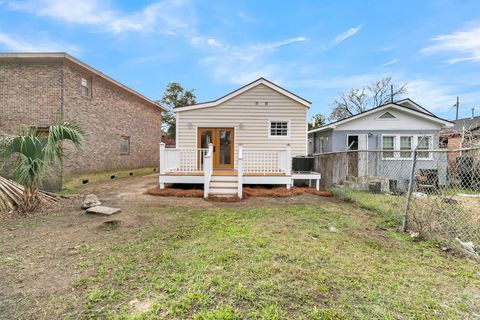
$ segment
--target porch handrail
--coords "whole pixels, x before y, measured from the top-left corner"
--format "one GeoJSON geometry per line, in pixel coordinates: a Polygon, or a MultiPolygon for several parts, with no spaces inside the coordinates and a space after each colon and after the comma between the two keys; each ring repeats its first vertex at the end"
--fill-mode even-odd
{"type": "Polygon", "coordinates": [[[238,159],[237,166],[238,176],[238,180],[237,185],[238,183],[238,189],[237,194],[239,199],[242,199],[243,195],[243,145],[241,144],[239,144],[238,159]]]}
{"type": "Polygon", "coordinates": [[[203,148],[165,148],[165,144],[161,142],[160,147],[160,174],[164,174],[170,172],[183,172],[187,173],[198,172],[202,172],[204,165],[204,158],[208,150],[203,148]]]}
{"type": "Polygon", "coordinates": [[[208,198],[209,192],[210,182],[212,174],[213,168],[213,145],[211,142],[203,159],[204,182],[204,198],[208,198]]]}

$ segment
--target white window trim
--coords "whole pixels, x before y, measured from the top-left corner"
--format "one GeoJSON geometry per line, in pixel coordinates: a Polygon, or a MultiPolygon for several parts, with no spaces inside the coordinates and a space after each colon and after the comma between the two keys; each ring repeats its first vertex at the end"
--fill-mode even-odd
{"type": "Polygon", "coordinates": [[[268,129],[268,138],[271,139],[278,139],[280,140],[289,139],[291,135],[291,121],[288,119],[269,119],[268,122],[267,131],[268,129]],[[287,122],[287,135],[285,136],[281,136],[271,135],[271,123],[274,122],[287,122]]]}
{"type": "MultiPolygon", "coordinates": [[[[429,152],[433,149],[433,145],[434,135],[432,134],[396,134],[398,135],[392,134],[382,134],[380,143],[381,143],[382,156],[382,160],[388,160],[386,161],[394,160],[398,161],[399,160],[413,160],[413,151],[417,147],[418,143],[418,138],[425,136],[430,138],[429,145],[429,150],[428,149],[429,154],[427,158],[418,158],[418,152],[427,152],[427,150],[423,151],[417,149],[417,160],[424,161],[429,161],[433,160],[432,156],[432,152],[429,152]],[[407,151],[400,151],[400,137],[412,137],[412,156],[408,158],[400,158],[400,152],[409,152],[407,151]],[[383,157],[383,137],[395,137],[394,144],[394,157],[389,157],[387,158],[383,157]]],[[[389,153],[389,150],[384,151],[389,153]]]]}
{"type": "Polygon", "coordinates": [[[399,140],[397,135],[393,135],[387,134],[383,135],[382,133],[381,140],[381,152],[382,160],[397,160],[395,150],[397,145],[397,141],[399,140]],[[383,141],[384,137],[392,137],[394,138],[393,145],[393,150],[386,150],[384,151],[384,146],[383,141]],[[384,152],[389,152],[393,152],[393,157],[384,157],[384,152]]]}

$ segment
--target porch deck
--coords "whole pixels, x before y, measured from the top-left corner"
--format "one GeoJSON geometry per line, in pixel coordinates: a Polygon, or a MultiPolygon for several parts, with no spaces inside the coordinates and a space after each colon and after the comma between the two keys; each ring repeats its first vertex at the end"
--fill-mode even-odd
{"type": "MultiPolygon", "coordinates": [[[[234,169],[219,169],[213,168],[213,146],[209,145],[209,149],[183,148],[168,148],[162,143],[160,147],[160,169],[159,182],[160,188],[164,188],[166,183],[204,184],[204,197],[211,195],[236,195],[242,199],[242,189],[244,184],[265,185],[283,185],[290,189],[295,179],[302,179],[300,173],[292,173],[292,158],[289,144],[284,150],[257,151],[243,150],[243,146],[239,144],[238,157],[235,163],[234,169]]],[[[317,180],[317,188],[320,177],[319,173],[310,173],[303,178],[317,180]]]]}

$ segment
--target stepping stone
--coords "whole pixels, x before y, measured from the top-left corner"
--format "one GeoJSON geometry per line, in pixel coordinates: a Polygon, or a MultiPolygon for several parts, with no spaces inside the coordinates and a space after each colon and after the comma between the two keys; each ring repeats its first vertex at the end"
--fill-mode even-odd
{"type": "Polygon", "coordinates": [[[91,214],[106,215],[110,216],[110,215],[121,212],[121,209],[117,208],[108,207],[104,206],[96,206],[87,209],[86,212],[91,214]]]}

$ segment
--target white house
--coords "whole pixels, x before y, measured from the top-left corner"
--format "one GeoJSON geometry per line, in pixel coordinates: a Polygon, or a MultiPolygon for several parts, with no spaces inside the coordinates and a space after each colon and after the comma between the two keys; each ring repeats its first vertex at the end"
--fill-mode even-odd
{"type": "Polygon", "coordinates": [[[348,177],[380,176],[395,180],[401,185],[405,185],[409,177],[413,149],[417,149],[419,164],[416,168],[424,170],[433,169],[438,171],[439,178],[445,180],[446,172],[446,166],[439,167],[439,163],[447,163],[442,159],[438,158],[446,156],[439,152],[432,151],[439,148],[439,134],[442,129],[454,126],[452,122],[438,117],[409,98],[389,103],[309,131],[309,154],[327,154],[352,151],[346,165],[340,170],[335,170],[335,178],[331,179],[333,184],[348,177]]]}
{"type": "Polygon", "coordinates": [[[241,198],[242,184],[278,184],[290,187],[292,183],[291,161],[293,156],[307,156],[307,118],[310,102],[263,78],[260,78],[216,100],[175,109],[176,119],[176,148],[160,147],[160,187],[163,188],[165,183],[204,183],[205,196],[212,194],[237,194],[241,198]]]}

